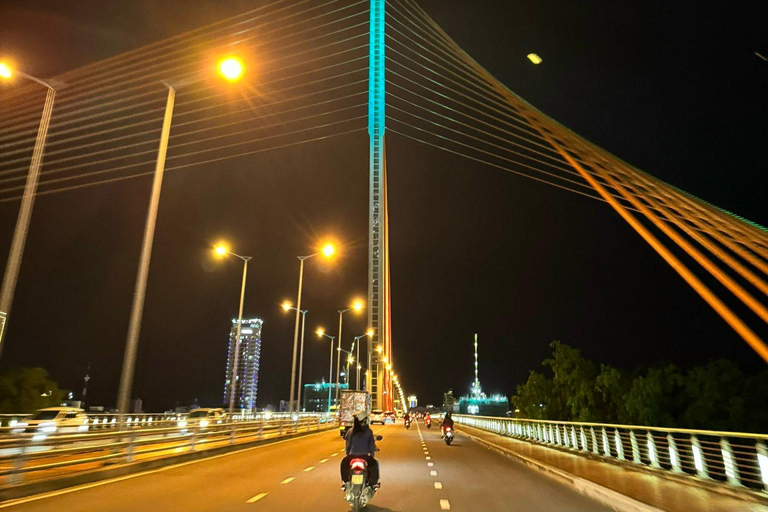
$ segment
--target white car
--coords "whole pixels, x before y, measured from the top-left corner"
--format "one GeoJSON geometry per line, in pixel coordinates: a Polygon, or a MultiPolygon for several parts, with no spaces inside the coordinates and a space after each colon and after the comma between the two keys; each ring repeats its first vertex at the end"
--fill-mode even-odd
{"type": "Polygon", "coordinates": [[[178,421],[178,426],[182,428],[185,431],[196,427],[199,429],[203,429],[224,423],[226,418],[226,414],[224,410],[219,408],[200,408],[190,412],[187,416],[178,421]]]}
{"type": "Polygon", "coordinates": [[[70,407],[51,407],[37,410],[33,415],[26,419],[17,422],[12,431],[14,433],[32,433],[43,438],[49,435],[57,433],[65,434],[82,433],[88,431],[89,427],[89,421],[87,416],[82,409],[70,407]]]}
{"type": "Polygon", "coordinates": [[[382,410],[372,410],[370,414],[370,424],[379,423],[383,425],[384,423],[384,411],[382,410]]]}

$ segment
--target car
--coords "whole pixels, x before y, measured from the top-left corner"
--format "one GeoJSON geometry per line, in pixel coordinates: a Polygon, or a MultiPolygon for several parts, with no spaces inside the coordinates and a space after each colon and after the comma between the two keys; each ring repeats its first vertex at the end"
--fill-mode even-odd
{"type": "Polygon", "coordinates": [[[17,422],[12,431],[14,433],[30,433],[35,434],[35,437],[45,437],[56,433],[67,434],[80,433],[88,431],[89,427],[89,419],[82,409],[71,407],[52,407],[48,408],[39,409],[28,418],[17,422]]]}
{"type": "Polygon", "coordinates": [[[395,412],[391,411],[385,411],[383,417],[383,424],[394,424],[396,421],[396,416],[395,412]]]}
{"type": "Polygon", "coordinates": [[[205,429],[215,425],[224,423],[226,418],[226,414],[224,410],[220,408],[199,408],[192,411],[185,417],[179,419],[177,423],[184,431],[195,428],[200,429],[205,429]]]}
{"type": "Polygon", "coordinates": [[[383,425],[384,423],[384,411],[382,410],[372,410],[370,414],[370,424],[379,423],[383,425]]]}

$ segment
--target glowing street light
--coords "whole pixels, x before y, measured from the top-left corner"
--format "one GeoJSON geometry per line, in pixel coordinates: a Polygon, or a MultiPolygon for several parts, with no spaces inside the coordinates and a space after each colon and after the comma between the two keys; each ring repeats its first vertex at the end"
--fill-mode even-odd
{"type": "MultiPolygon", "coordinates": [[[[360,344],[359,340],[365,337],[369,337],[369,338],[373,336],[373,329],[368,329],[365,334],[359,336],[355,336],[353,344],[353,350],[356,345],[356,358],[359,363],[361,361],[360,356],[360,344]]],[[[361,367],[358,365],[356,376],[356,389],[360,389],[360,371],[361,367]]],[[[362,306],[361,301],[356,301],[355,306],[359,304],[362,306]]]]}
{"type": "Polygon", "coordinates": [[[237,378],[237,372],[239,361],[242,319],[248,262],[253,258],[249,256],[243,256],[230,251],[228,245],[220,242],[214,249],[215,254],[220,257],[233,256],[243,261],[243,268],[239,308],[238,319],[236,329],[235,349],[233,357],[233,365],[230,380],[229,408],[228,410],[231,418],[234,409],[235,389],[237,378]]]}
{"type": "Polygon", "coordinates": [[[527,54],[527,58],[535,65],[541,64],[542,63],[542,59],[541,58],[538,54],[534,53],[527,54]]]}
{"type": "Polygon", "coordinates": [[[302,317],[301,328],[301,334],[300,353],[299,360],[298,385],[296,403],[297,401],[297,409],[301,410],[301,385],[303,373],[303,360],[305,325],[305,317],[308,310],[300,310],[300,311],[293,307],[289,301],[284,301],[281,307],[286,313],[291,310],[295,310],[301,313],[302,317]]]}
{"type": "MultiPolygon", "coordinates": [[[[339,316],[339,347],[341,346],[342,332],[343,314],[349,311],[353,310],[357,313],[363,310],[364,305],[361,300],[356,300],[351,307],[342,310],[338,310],[339,316]]],[[[337,372],[337,377],[336,400],[338,404],[339,397],[340,372],[337,372]]],[[[341,365],[340,356],[340,350],[337,357],[337,369],[340,370],[340,363],[341,365]]]]}
{"type": "Polygon", "coordinates": [[[218,68],[219,73],[226,81],[235,82],[241,79],[244,74],[244,64],[238,57],[228,57],[219,61],[218,68]]]}
{"type": "Polygon", "coordinates": [[[11,80],[15,74],[48,88],[40,122],[32,154],[28,173],[15,227],[5,271],[0,289],[0,353],[2,350],[6,323],[9,317],[30,223],[43,157],[56,92],[50,84],[13,68],[9,63],[4,62],[0,64],[0,79],[11,80]]]}
{"type": "MultiPolygon", "coordinates": [[[[118,394],[117,407],[120,414],[121,428],[129,405],[141,324],[146,293],[146,289],[159,204],[174,109],[177,88],[199,80],[200,76],[195,75],[174,84],[166,83],[168,90],[156,161],[150,198],[148,208],[142,245],[133,298],[129,327],[126,339],[125,353],[118,394]]],[[[232,396],[230,402],[230,414],[233,406],[232,396]]],[[[237,343],[239,343],[239,322],[237,343]]]]}
{"type": "Polygon", "coordinates": [[[328,395],[328,412],[332,411],[331,410],[331,387],[333,380],[333,344],[336,337],[325,334],[324,328],[319,328],[315,331],[319,338],[325,337],[330,339],[330,345],[329,368],[329,377],[328,384],[329,382],[328,395]]]}
{"type": "MultiPolygon", "coordinates": [[[[298,256],[300,263],[296,311],[292,360],[291,383],[290,387],[289,408],[289,412],[293,413],[295,391],[296,371],[296,362],[298,345],[299,323],[299,312],[301,308],[301,300],[303,285],[303,272],[305,260],[309,259],[319,254],[323,254],[327,258],[333,257],[336,252],[335,245],[328,243],[323,246],[321,250],[306,256],[298,256]]],[[[339,332],[339,343],[341,339],[339,332]]]]}

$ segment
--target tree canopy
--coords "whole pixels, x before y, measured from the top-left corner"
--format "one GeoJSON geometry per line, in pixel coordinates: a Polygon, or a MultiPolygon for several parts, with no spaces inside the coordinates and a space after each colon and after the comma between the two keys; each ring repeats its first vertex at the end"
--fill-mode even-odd
{"type": "Polygon", "coordinates": [[[513,399],[518,417],[538,419],[628,424],[733,431],[768,432],[768,410],[753,405],[768,403],[768,369],[752,376],[744,374],[735,362],[724,360],[714,360],[686,371],[669,363],[627,372],[604,364],[599,365],[583,357],[581,351],[555,340],[551,345],[554,354],[542,363],[545,368],[543,372],[531,371],[527,382],[517,387],[517,392],[513,399]]]}
{"type": "Polygon", "coordinates": [[[22,368],[9,371],[0,377],[0,413],[14,414],[19,413],[30,413],[40,408],[59,406],[66,394],[50,376],[44,368],[34,367],[36,368],[22,368]]]}

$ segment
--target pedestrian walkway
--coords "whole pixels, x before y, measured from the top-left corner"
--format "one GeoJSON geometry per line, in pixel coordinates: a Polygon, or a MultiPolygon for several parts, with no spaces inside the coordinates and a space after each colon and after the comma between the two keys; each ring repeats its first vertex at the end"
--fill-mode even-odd
{"type": "Polygon", "coordinates": [[[600,461],[537,444],[518,440],[459,424],[460,431],[467,434],[508,453],[554,468],[566,473],[597,484],[640,502],[668,512],[768,512],[768,497],[762,502],[747,491],[743,491],[743,499],[737,495],[741,492],[737,489],[721,492],[666,476],[656,475],[652,472],[629,468],[623,465],[600,461]]]}

